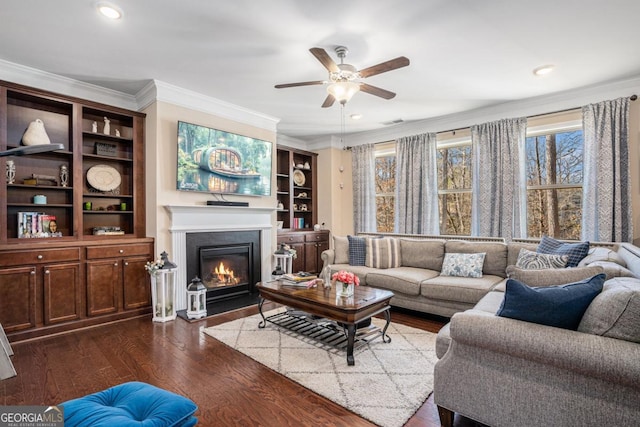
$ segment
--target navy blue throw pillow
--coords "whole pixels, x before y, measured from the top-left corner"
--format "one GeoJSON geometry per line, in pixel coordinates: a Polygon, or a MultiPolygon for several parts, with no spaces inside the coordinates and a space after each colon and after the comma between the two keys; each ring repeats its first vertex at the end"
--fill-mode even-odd
{"type": "Polygon", "coordinates": [[[558,255],[564,255],[568,256],[566,267],[576,267],[581,260],[588,254],[590,243],[586,242],[570,243],[562,242],[548,236],[543,236],[537,250],[538,253],[558,255]]]}
{"type": "Polygon", "coordinates": [[[366,259],[366,240],[364,237],[360,237],[348,235],[347,237],[349,242],[349,265],[358,266],[364,266],[366,259]]]}
{"type": "Polygon", "coordinates": [[[592,301],[602,290],[606,275],[602,273],[587,279],[573,283],[558,286],[540,287],[531,287],[514,279],[507,279],[505,295],[501,306],[497,313],[498,316],[511,318],[544,325],[567,329],[576,330],[585,312],[592,301]]]}

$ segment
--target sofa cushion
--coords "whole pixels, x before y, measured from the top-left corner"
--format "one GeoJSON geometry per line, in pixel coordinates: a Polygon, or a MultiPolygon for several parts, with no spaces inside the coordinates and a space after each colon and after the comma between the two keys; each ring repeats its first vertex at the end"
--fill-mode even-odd
{"type": "MultiPolygon", "coordinates": [[[[506,270],[507,277],[526,284],[533,287],[554,286],[571,283],[590,278],[596,275],[604,272],[602,268],[597,266],[568,268],[562,269],[542,269],[538,270],[528,269],[522,269],[515,266],[508,266],[506,270]]],[[[505,290],[506,281],[497,286],[495,290],[501,291],[505,290]]]]}
{"type": "Polygon", "coordinates": [[[335,264],[349,264],[349,242],[347,236],[333,236],[334,248],[334,254],[335,252],[334,261],[335,264]]]}
{"type": "Polygon", "coordinates": [[[617,278],[607,281],[604,285],[602,293],[598,295],[588,307],[578,327],[578,331],[598,335],[640,343],[640,280],[627,278],[617,278]]]}
{"type": "Polygon", "coordinates": [[[541,269],[564,268],[568,261],[568,255],[556,255],[533,252],[523,248],[520,251],[518,258],[516,262],[516,266],[523,269],[541,269]]]}
{"type": "Polygon", "coordinates": [[[504,300],[497,314],[502,317],[506,317],[544,325],[567,329],[576,330],[587,308],[594,298],[601,292],[605,278],[604,272],[587,279],[573,283],[557,286],[533,288],[514,279],[507,279],[504,300]]]}
{"type": "Polygon", "coordinates": [[[486,274],[479,278],[463,278],[451,276],[444,276],[440,275],[422,282],[420,289],[420,293],[426,298],[461,302],[465,303],[475,304],[498,283],[504,279],[500,276],[488,275],[486,274]]]}
{"type": "Polygon", "coordinates": [[[486,253],[483,269],[483,275],[493,275],[502,277],[506,277],[505,272],[507,264],[507,244],[496,242],[473,242],[458,240],[450,240],[445,243],[445,253],[486,253]]]}
{"type": "Polygon", "coordinates": [[[378,288],[385,289],[409,295],[416,296],[420,294],[420,286],[423,281],[437,276],[439,272],[432,270],[410,267],[400,267],[381,270],[375,270],[367,274],[367,285],[378,288]]]}
{"type": "Polygon", "coordinates": [[[366,238],[367,245],[366,252],[366,259],[365,266],[382,269],[391,268],[395,268],[400,266],[400,249],[399,240],[395,238],[366,238]]]}
{"type": "Polygon", "coordinates": [[[596,261],[590,263],[588,267],[599,267],[603,269],[607,277],[607,280],[617,277],[636,277],[631,271],[626,268],[615,262],[605,261],[596,261]]]}
{"type": "MultiPolygon", "coordinates": [[[[495,315],[500,308],[504,297],[504,293],[496,291],[490,291],[484,296],[478,302],[473,309],[476,310],[481,311],[495,315]]],[[[506,283],[506,280],[503,281],[506,283]]]]}
{"type": "Polygon", "coordinates": [[[567,255],[569,258],[567,263],[567,267],[576,267],[583,258],[585,258],[589,250],[589,242],[569,243],[565,243],[548,236],[543,236],[537,249],[537,252],[541,253],[561,255],[567,255]]]}
{"type": "Polygon", "coordinates": [[[444,257],[442,268],[441,275],[446,276],[467,277],[471,277],[475,278],[482,277],[482,271],[486,253],[446,253],[444,257]]]}
{"type": "Polygon", "coordinates": [[[626,262],[618,252],[609,248],[601,247],[594,247],[589,249],[587,256],[579,262],[578,266],[586,266],[593,262],[604,261],[617,263],[623,267],[627,267],[626,262]]]}
{"type": "Polygon", "coordinates": [[[366,257],[366,239],[362,237],[348,235],[347,237],[349,246],[348,252],[349,260],[349,264],[353,266],[364,266],[366,257]]]}
{"type": "Polygon", "coordinates": [[[508,245],[508,253],[507,266],[515,265],[521,249],[526,249],[532,251],[537,251],[537,244],[532,243],[510,242],[509,241],[508,245]]]}
{"type": "Polygon", "coordinates": [[[400,238],[401,260],[401,266],[422,268],[440,271],[443,263],[445,250],[445,240],[423,240],[400,238]]]}

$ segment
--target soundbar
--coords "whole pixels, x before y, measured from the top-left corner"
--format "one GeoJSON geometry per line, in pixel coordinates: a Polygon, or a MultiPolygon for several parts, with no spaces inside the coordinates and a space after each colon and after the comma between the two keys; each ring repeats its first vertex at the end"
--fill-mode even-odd
{"type": "Polygon", "coordinates": [[[248,207],[250,203],[246,202],[238,202],[226,201],[210,200],[206,202],[208,206],[220,206],[241,207],[248,207]]]}

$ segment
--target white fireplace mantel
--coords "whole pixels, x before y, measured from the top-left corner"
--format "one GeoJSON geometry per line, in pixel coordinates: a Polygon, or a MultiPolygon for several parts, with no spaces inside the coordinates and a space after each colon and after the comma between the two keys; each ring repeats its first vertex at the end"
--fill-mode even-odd
{"type": "MultiPolygon", "coordinates": [[[[171,223],[169,230],[172,236],[172,247],[174,262],[178,265],[177,276],[177,283],[187,285],[186,268],[187,263],[186,254],[186,234],[191,233],[225,231],[236,231],[257,230],[261,231],[260,235],[261,259],[261,275],[263,280],[270,277],[272,264],[272,215],[275,209],[263,207],[236,207],[199,205],[185,206],[168,205],[164,208],[169,212],[171,223]]],[[[176,310],[186,309],[186,290],[179,287],[176,297],[176,310]]]]}

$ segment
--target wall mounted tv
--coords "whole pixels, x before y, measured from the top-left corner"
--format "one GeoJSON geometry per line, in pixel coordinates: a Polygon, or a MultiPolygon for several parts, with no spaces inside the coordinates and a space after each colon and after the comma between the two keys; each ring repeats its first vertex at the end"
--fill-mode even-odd
{"type": "Polygon", "coordinates": [[[177,190],[199,192],[256,196],[271,196],[272,148],[272,143],[270,142],[185,122],[178,121],[177,190]]]}

